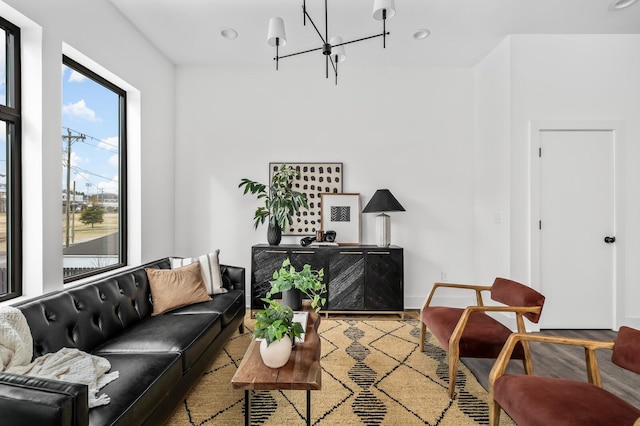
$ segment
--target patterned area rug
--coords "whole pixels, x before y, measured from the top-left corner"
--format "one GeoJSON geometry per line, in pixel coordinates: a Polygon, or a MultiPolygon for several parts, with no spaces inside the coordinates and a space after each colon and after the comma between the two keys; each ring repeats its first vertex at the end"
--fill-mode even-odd
{"type": "MultiPolygon", "coordinates": [[[[488,424],[487,393],[463,364],[457,375],[457,398],[452,402],[448,396],[448,372],[446,353],[430,335],[425,352],[421,353],[418,346],[420,325],[418,320],[340,320],[323,318],[320,327],[322,354],[322,390],[311,392],[311,420],[314,425],[463,425],[488,424]]],[[[192,390],[183,404],[176,409],[168,421],[168,425],[238,425],[244,423],[244,391],[231,389],[230,381],[249,343],[254,321],[248,317],[244,322],[248,331],[243,335],[235,334],[192,390]]],[[[305,425],[306,407],[306,391],[261,391],[252,395],[252,425],[305,425]]],[[[514,425],[504,412],[501,418],[501,425],[514,425]]]]}

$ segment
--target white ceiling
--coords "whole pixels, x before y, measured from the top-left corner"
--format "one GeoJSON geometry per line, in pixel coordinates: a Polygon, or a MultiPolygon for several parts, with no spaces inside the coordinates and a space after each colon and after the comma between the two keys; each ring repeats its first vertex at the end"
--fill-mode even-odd
{"type": "MultiPolygon", "coordinates": [[[[345,46],[349,59],[366,65],[389,63],[401,65],[468,66],[476,64],[508,34],[640,34],[640,2],[622,10],[609,10],[610,0],[396,0],[396,16],[387,22],[387,30],[392,33],[387,40],[387,49],[383,51],[381,38],[345,46]],[[415,40],[412,35],[420,28],[430,29],[431,35],[423,40],[415,40]]],[[[288,43],[281,50],[281,55],[322,46],[320,39],[311,25],[302,26],[302,0],[110,0],[146,37],[175,64],[217,64],[233,66],[240,64],[266,64],[275,56],[275,49],[267,45],[266,36],[269,18],[276,15],[284,18],[288,43]],[[239,34],[236,40],[225,39],[219,34],[222,27],[233,27],[239,34]]],[[[372,18],[373,0],[328,0],[329,36],[340,35],[347,41],[382,32],[382,23],[372,18]]],[[[308,12],[324,35],[324,2],[320,0],[306,0],[308,12]]],[[[300,60],[322,54],[316,52],[285,60],[300,60]]]]}

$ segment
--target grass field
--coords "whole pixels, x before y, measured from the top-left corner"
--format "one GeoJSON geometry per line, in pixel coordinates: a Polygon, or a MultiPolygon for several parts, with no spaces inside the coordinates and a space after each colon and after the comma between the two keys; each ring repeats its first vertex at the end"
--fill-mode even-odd
{"type": "MultiPolygon", "coordinates": [[[[118,213],[105,213],[103,217],[104,220],[102,224],[88,225],[83,224],[80,220],[80,213],[74,213],[70,219],[70,227],[73,231],[70,235],[70,244],[82,242],[90,240],[107,235],[111,234],[118,231],[118,213]]],[[[6,213],[0,213],[0,257],[6,255],[6,213]]],[[[66,236],[66,223],[65,216],[63,213],[62,226],[62,243],[64,247],[66,236]]]]}
{"type": "MultiPolygon", "coordinates": [[[[80,213],[73,213],[70,219],[70,227],[72,231],[70,235],[70,244],[78,243],[90,240],[107,235],[111,234],[118,231],[118,213],[105,213],[103,217],[104,221],[100,224],[94,224],[94,226],[83,224],[80,220],[80,213]]],[[[62,226],[62,243],[65,244],[66,236],[66,218],[63,213],[62,226]]]]}

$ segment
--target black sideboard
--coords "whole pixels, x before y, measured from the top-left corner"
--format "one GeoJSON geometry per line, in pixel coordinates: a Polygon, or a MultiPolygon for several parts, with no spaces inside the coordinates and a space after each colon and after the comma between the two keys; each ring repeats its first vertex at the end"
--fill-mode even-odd
{"type": "Polygon", "coordinates": [[[324,269],[324,280],[327,285],[327,302],[322,312],[327,314],[332,313],[352,313],[361,312],[396,313],[404,317],[403,252],[402,248],[397,246],[381,247],[367,245],[355,246],[314,246],[302,247],[298,245],[281,245],[277,246],[255,245],[252,249],[251,276],[251,311],[263,309],[262,299],[271,287],[269,283],[275,271],[280,269],[283,261],[288,257],[295,269],[300,270],[304,264],[310,264],[314,270],[324,269]]]}

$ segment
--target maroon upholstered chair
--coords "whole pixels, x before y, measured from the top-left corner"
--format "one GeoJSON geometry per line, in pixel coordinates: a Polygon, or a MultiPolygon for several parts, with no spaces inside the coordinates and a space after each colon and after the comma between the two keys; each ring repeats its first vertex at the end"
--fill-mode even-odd
{"type": "Polygon", "coordinates": [[[489,382],[490,424],[495,426],[499,424],[501,408],[520,426],[552,425],[556,426],[571,425],[589,426],[594,425],[640,426],[640,410],[602,388],[602,382],[595,352],[596,349],[613,349],[612,362],[621,367],[640,374],[640,331],[627,327],[621,327],[615,341],[604,341],[529,334],[513,334],[507,341],[490,373],[489,382]],[[583,381],[518,374],[504,374],[511,353],[516,345],[531,341],[551,343],[584,347],[588,383],[583,381]]]}
{"type": "MultiPolygon", "coordinates": [[[[421,311],[421,351],[423,351],[427,327],[448,353],[449,367],[449,388],[450,398],[453,399],[455,394],[455,379],[459,357],[496,358],[512,331],[485,312],[506,312],[515,313],[518,332],[525,333],[524,317],[535,323],[538,323],[545,298],[541,294],[529,287],[508,279],[496,278],[492,286],[444,283],[435,283],[421,311]],[[464,308],[430,306],[434,294],[438,288],[452,288],[475,291],[477,305],[464,308]],[[482,291],[489,291],[493,300],[504,304],[499,306],[484,306],[482,295],[482,291]]],[[[533,374],[533,370],[528,343],[524,343],[516,347],[512,355],[513,359],[523,359],[526,372],[533,374]]]]}

